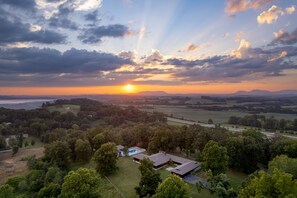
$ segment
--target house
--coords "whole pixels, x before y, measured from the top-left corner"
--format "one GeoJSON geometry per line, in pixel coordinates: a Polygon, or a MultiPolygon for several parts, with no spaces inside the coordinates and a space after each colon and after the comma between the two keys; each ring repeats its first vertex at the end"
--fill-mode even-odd
{"type": "Polygon", "coordinates": [[[146,158],[150,159],[153,163],[153,168],[158,169],[166,165],[171,161],[178,166],[169,169],[170,172],[178,175],[181,177],[183,177],[200,168],[200,163],[195,161],[184,158],[177,156],[165,153],[166,152],[160,152],[149,156],[144,154],[139,154],[134,156],[133,159],[135,162],[139,162],[143,159],[146,158]]]}
{"type": "Polygon", "coordinates": [[[120,145],[115,146],[117,147],[118,155],[118,157],[124,156],[124,146],[120,145]]]}

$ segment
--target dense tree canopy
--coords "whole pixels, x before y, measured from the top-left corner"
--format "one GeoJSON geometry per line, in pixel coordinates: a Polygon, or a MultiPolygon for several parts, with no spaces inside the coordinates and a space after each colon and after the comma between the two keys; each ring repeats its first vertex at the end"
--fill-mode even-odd
{"type": "Polygon", "coordinates": [[[189,186],[178,176],[174,174],[171,174],[160,184],[155,195],[156,198],[173,198],[171,197],[178,198],[188,198],[190,197],[189,192],[189,186]]]}
{"type": "Polygon", "coordinates": [[[101,179],[100,178],[93,170],[84,168],[79,168],[79,169],[75,171],[71,171],[66,175],[64,179],[64,183],[63,183],[60,197],[63,198],[97,198],[101,197],[100,194],[101,179]]]}
{"type": "Polygon", "coordinates": [[[259,171],[255,176],[248,181],[245,187],[240,191],[239,196],[241,198],[259,197],[278,198],[291,197],[295,197],[297,193],[297,181],[292,179],[292,175],[283,171],[279,169],[274,169],[271,173],[267,173],[263,171],[259,171]]]}
{"type": "Polygon", "coordinates": [[[96,165],[96,171],[102,175],[108,175],[114,173],[117,169],[117,164],[116,166],[117,160],[117,156],[118,154],[116,146],[114,143],[109,142],[104,144],[94,153],[93,160],[95,161],[96,165]]]}
{"type": "Polygon", "coordinates": [[[208,142],[203,150],[202,154],[203,156],[203,160],[202,165],[205,170],[209,170],[209,169],[214,173],[212,174],[217,175],[221,173],[225,173],[227,170],[228,166],[229,158],[227,154],[227,150],[225,147],[219,146],[220,145],[216,142],[211,140],[211,141],[208,142]]]}
{"type": "Polygon", "coordinates": [[[147,158],[143,158],[145,159],[141,160],[141,164],[139,167],[139,169],[141,173],[141,179],[138,186],[135,189],[138,196],[142,198],[143,197],[151,196],[154,195],[158,186],[161,181],[160,174],[153,170],[153,163],[147,158]]]}
{"type": "Polygon", "coordinates": [[[55,164],[59,167],[63,168],[67,168],[69,166],[70,158],[70,152],[69,145],[65,142],[57,141],[45,146],[45,152],[44,150],[45,155],[45,159],[46,159],[50,162],[55,164]]]}

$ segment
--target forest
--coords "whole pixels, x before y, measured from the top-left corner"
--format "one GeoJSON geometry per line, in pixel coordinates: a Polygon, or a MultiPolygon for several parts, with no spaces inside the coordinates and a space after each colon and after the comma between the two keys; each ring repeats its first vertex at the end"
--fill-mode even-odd
{"type": "MultiPolygon", "coordinates": [[[[202,168],[206,175],[208,186],[196,183],[197,191],[206,190],[215,197],[254,197],[258,195],[265,197],[294,197],[297,193],[297,140],[286,138],[278,134],[270,138],[253,129],[248,129],[241,133],[234,133],[218,126],[214,128],[206,128],[198,125],[182,126],[174,126],[166,124],[166,117],[161,113],[150,113],[141,111],[132,106],[124,107],[103,104],[99,102],[87,99],[72,99],[68,100],[58,100],[53,103],[44,103],[41,109],[29,110],[22,110],[0,109],[0,141],[0,149],[24,147],[23,134],[28,134],[37,138],[45,145],[44,157],[40,158],[30,157],[26,160],[30,171],[28,175],[10,177],[0,188],[0,197],[104,197],[105,191],[101,180],[106,176],[114,174],[117,170],[117,154],[116,145],[120,144],[126,147],[137,146],[145,149],[151,154],[161,151],[182,155],[202,163],[202,168]],[[225,173],[229,169],[236,170],[250,175],[242,184],[239,190],[233,189],[225,173]],[[76,115],[71,112],[63,113],[57,111],[51,112],[47,109],[52,106],[60,106],[65,104],[80,105],[80,110],[76,115]],[[76,170],[72,170],[72,164],[91,162],[95,164],[95,169],[81,167],[76,170]],[[9,145],[5,145],[5,137],[9,135],[17,135],[16,141],[10,141],[9,145]],[[98,120],[100,124],[94,125],[98,120]]],[[[149,162],[143,161],[139,167],[141,174],[141,180],[139,186],[135,188],[138,197],[171,197],[163,193],[171,190],[173,184],[179,186],[176,193],[183,197],[190,197],[188,185],[177,176],[169,176],[162,181],[149,162]]],[[[265,119],[256,117],[256,120],[265,119]]]]}

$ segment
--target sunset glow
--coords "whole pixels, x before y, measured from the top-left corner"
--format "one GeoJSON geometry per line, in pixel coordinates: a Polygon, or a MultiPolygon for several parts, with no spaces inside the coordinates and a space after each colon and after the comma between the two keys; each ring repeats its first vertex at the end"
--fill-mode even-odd
{"type": "Polygon", "coordinates": [[[31,2],[25,5],[14,1],[4,1],[0,3],[0,75],[0,94],[48,95],[95,94],[124,94],[145,91],[162,91],[170,93],[227,93],[257,89],[273,90],[296,89],[297,79],[297,43],[296,0],[278,1],[235,0],[194,1],[166,0],[162,1],[110,0],[67,1],[27,0],[31,2]]]}

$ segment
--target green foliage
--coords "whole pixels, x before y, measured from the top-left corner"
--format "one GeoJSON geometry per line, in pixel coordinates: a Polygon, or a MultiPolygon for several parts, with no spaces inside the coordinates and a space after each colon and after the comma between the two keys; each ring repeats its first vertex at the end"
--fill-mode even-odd
{"type": "Polygon", "coordinates": [[[211,193],[215,193],[219,198],[235,198],[237,197],[236,193],[232,187],[226,174],[213,175],[211,171],[209,171],[205,174],[207,174],[207,180],[209,183],[209,184],[208,188],[211,193]]]}
{"type": "Polygon", "coordinates": [[[44,181],[45,185],[47,185],[51,183],[58,184],[62,185],[61,184],[63,183],[64,173],[65,172],[61,171],[58,167],[50,167],[47,172],[45,176],[45,180],[44,181]]]}
{"type": "Polygon", "coordinates": [[[97,198],[101,197],[100,194],[101,179],[100,178],[93,170],[84,168],[79,168],[78,170],[74,171],[70,171],[66,177],[65,175],[64,182],[62,188],[60,197],[63,198],[97,198]]]}
{"type": "Polygon", "coordinates": [[[25,141],[24,145],[25,147],[29,146],[29,145],[28,141],[25,141]]]}
{"type": "Polygon", "coordinates": [[[40,189],[40,190],[37,195],[38,198],[51,198],[58,197],[58,196],[61,192],[61,186],[59,184],[51,183],[46,186],[40,189]]]}
{"type": "Polygon", "coordinates": [[[4,137],[0,135],[0,150],[2,150],[6,149],[6,142],[4,137]]]}
{"type": "Polygon", "coordinates": [[[90,160],[92,153],[91,148],[89,142],[79,139],[76,141],[75,148],[76,160],[80,161],[87,162],[90,160]]]}
{"type": "Polygon", "coordinates": [[[13,187],[9,186],[11,185],[6,184],[1,186],[0,187],[0,198],[13,198],[15,197],[13,191],[13,187]]]}
{"type": "Polygon", "coordinates": [[[45,174],[44,171],[40,170],[32,170],[26,177],[27,182],[28,186],[28,190],[32,192],[38,192],[43,186],[45,174]]]}
{"type": "Polygon", "coordinates": [[[31,146],[34,146],[35,144],[35,140],[33,138],[31,141],[31,146]]]}
{"type": "Polygon", "coordinates": [[[248,130],[243,132],[241,136],[228,138],[225,144],[228,151],[229,159],[229,163],[230,167],[235,169],[242,170],[246,173],[251,173],[258,169],[258,163],[262,163],[266,165],[269,158],[268,154],[268,140],[259,132],[252,130],[248,130]]]}
{"type": "Polygon", "coordinates": [[[228,162],[229,158],[227,154],[227,150],[225,147],[219,146],[220,145],[216,142],[211,140],[211,141],[208,142],[203,150],[202,156],[203,154],[203,160],[202,165],[205,170],[209,170],[209,169],[214,173],[212,174],[217,175],[221,173],[225,173],[227,170],[228,166],[228,162]]]}
{"type": "Polygon", "coordinates": [[[18,186],[20,182],[25,180],[25,177],[21,176],[14,176],[16,177],[12,177],[7,180],[6,184],[10,185],[12,187],[16,190],[18,189],[18,186]]]}
{"type": "Polygon", "coordinates": [[[109,142],[104,144],[94,153],[93,160],[95,161],[96,165],[96,171],[102,175],[109,175],[113,173],[117,170],[116,161],[117,163],[117,154],[118,154],[116,146],[114,143],[109,142]]]}
{"type": "Polygon", "coordinates": [[[259,171],[257,175],[256,175],[252,178],[246,183],[244,188],[240,191],[239,196],[241,198],[259,197],[278,198],[290,197],[294,198],[297,193],[297,182],[296,180],[292,180],[292,175],[283,171],[278,169],[274,169],[271,173],[267,173],[263,171],[259,171]]]}
{"type": "Polygon", "coordinates": [[[269,163],[269,170],[272,171],[275,169],[279,169],[287,173],[288,173],[292,174],[293,178],[293,179],[297,179],[297,159],[287,157],[286,155],[280,155],[282,156],[278,156],[271,161],[269,163]]]}
{"type": "Polygon", "coordinates": [[[45,146],[45,152],[44,150],[45,155],[45,159],[49,161],[51,163],[55,164],[59,167],[63,169],[67,168],[69,166],[70,160],[70,152],[69,145],[65,142],[57,141],[45,146]]]}
{"type": "Polygon", "coordinates": [[[147,158],[143,158],[145,159],[141,160],[141,164],[139,167],[139,169],[141,173],[141,179],[138,186],[135,188],[136,192],[137,195],[141,198],[154,195],[158,186],[161,181],[160,174],[153,170],[153,163],[147,158]]]}
{"type": "Polygon", "coordinates": [[[104,134],[102,133],[100,133],[96,135],[92,140],[93,144],[93,148],[96,150],[98,150],[101,146],[102,144],[106,143],[106,138],[104,134]]]}
{"type": "Polygon", "coordinates": [[[155,195],[156,198],[188,198],[190,197],[189,190],[189,186],[178,176],[174,174],[171,174],[158,186],[157,191],[155,195]]]}

